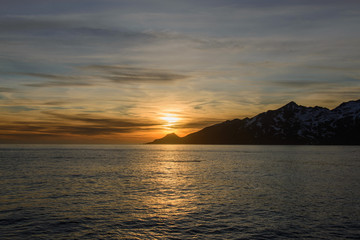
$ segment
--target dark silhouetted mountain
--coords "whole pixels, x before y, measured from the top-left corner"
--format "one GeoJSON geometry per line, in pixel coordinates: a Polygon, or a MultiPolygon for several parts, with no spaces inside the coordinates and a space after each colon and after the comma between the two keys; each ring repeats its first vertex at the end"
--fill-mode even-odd
{"type": "Polygon", "coordinates": [[[306,107],[298,105],[293,101],[276,110],[271,110],[260,114],[252,118],[236,119],[224,122],[210,126],[181,138],[174,134],[170,134],[160,139],[151,142],[151,144],[245,144],[303,144],[326,145],[332,145],[336,144],[343,145],[360,145],[360,100],[343,103],[332,110],[321,107],[306,107]]]}
{"type": "Polygon", "coordinates": [[[152,142],[152,144],[175,144],[182,143],[181,140],[182,139],[175,134],[176,133],[170,133],[172,134],[168,134],[164,137],[160,139],[157,139],[152,142]]]}

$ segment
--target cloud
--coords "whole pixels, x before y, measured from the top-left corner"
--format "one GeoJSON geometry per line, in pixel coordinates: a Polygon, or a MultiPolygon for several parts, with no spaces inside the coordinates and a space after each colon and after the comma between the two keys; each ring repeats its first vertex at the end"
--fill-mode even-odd
{"type": "Polygon", "coordinates": [[[318,65],[315,65],[311,66],[307,66],[307,68],[312,69],[322,70],[326,71],[337,72],[360,72],[360,68],[357,66],[345,66],[323,65],[324,66],[318,65]]]}
{"type": "Polygon", "coordinates": [[[141,131],[149,131],[155,129],[162,124],[151,121],[145,121],[130,119],[113,118],[102,116],[96,116],[88,114],[64,114],[52,112],[42,112],[48,116],[43,118],[46,120],[38,121],[21,121],[3,122],[0,124],[0,128],[2,135],[5,134],[16,136],[26,135],[30,137],[32,133],[35,136],[63,136],[67,135],[90,136],[107,135],[109,136],[120,133],[131,133],[141,131]]]}
{"type": "Polygon", "coordinates": [[[34,73],[20,72],[16,72],[12,74],[15,74],[22,75],[26,76],[42,78],[50,79],[61,80],[75,80],[79,79],[77,77],[62,75],[49,74],[39,73],[34,73]]]}
{"type": "Polygon", "coordinates": [[[145,82],[143,83],[162,83],[171,82],[188,78],[188,76],[180,74],[168,72],[168,71],[154,69],[144,68],[125,66],[98,65],[91,65],[82,68],[102,73],[100,76],[105,79],[107,79],[113,82],[118,83],[145,82]]]}
{"type": "Polygon", "coordinates": [[[331,83],[332,85],[334,84],[329,82],[315,81],[302,80],[300,81],[278,81],[268,82],[268,84],[272,84],[283,87],[294,88],[310,88],[324,86],[329,86],[331,83]]]}
{"type": "MultiPolygon", "coordinates": [[[[52,35],[60,34],[63,36],[92,36],[108,38],[108,37],[130,39],[148,39],[153,38],[152,34],[139,31],[133,31],[118,25],[117,28],[97,27],[92,24],[90,26],[87,19],[72,18],[72,15],[63,16],[63,15],[54,16],[44,15],[14,15],[12,16],[0,16],[0,30],[4,33],[14,33],[25,34],[48,37],[52,35]]],[[[93,21],[96,19],[89,19],[93,21]]]]}
{"type": "Polygon", "coordinates": [[[20,133],[27,132],[40,132],[45,130],[49,128],[45,126],[49,126],[52,124],[49,122],[45,122],[43,121],[33,122],[15,121],[11,123],[4,123],[0,125],[1,130],[10,131],[15,131],[20,133]]]}
{"type": "Polygon", "coordinates": [[[12,88],[2,87],[0,87],[0,92],[5,92],[6,93],[13,92],[16,90],[12,88]]]}
{"type": "Polygon", "coordinates": [[[42,105],[55,106],[61,106],[72,103],[72,101],[50,101],[42,103],[42,105]]]}
{"type": "Polygon", "coordinates": [[[90,46],[98,48],[103,48],[108,45],[116,45],[121,48],[139,44],[144,44],[156,39],[158,37],[150,32],[132,30],[118,25],[115,27],[101,25],[97,26],[95,19],[86,17],[83,19],[75,18],[71,15],[65,16],[61,15],[57,16],[39,15],[38,16],[31,15],[0,16],[0,30],[5,38],[0,39],[4,44],[9,43],[9,39],[17,40],[17,45],[24,43],[32,45],[37,44],[36,48],[41,48],[47,46],[53,46],[67,50],[61,46],[68,46],[75,51],[74,45],[79,47],[77,48],[82,48],[86,46],[90,46]]]}
{"type": "Polygon", "coordinates": [[[288,88],[300,88],[298,89],[308,88],[312,90],[313,91],[317,89],[317,90],[324,89],[338,89],[342,87],[347,86],[355,87],[360,85],[360,79],[357,78],[345,77],[340,78],[338,77],[334,79],[328,79],[310,80],[306,79],[296,80],[289,80],[269,81],[265,81],[263,82],[264,84],[277,86],[288,88]]]}
{"type": "Polygon", "coordinates": [[[95,117],[89,114],[77,114],[73,115],[57,113],[53,112],[44,112],[44,113],[55,117],[61,119],[69,120],[74,121],[78,121],[93,124],[110,125],[116,127],[138,127],[151,126],[158,125],[150,122],[141,122],[130,120],[121,119],[107,118],[102,116],[100,117],[95,117]]]}
{"type": "MultiPolygon", "coordinates": [[[[99,85],[101,79],[102,80],[109,81],[115,83],[168,83],[188,78],[186,75],[174,73],[164,70],[145,68],[125,66],[101,65],[90,65],[83,67],[79,67],[82,71],[86,70],[87,75],[70,75],[52,74],[29,72],[7,72],[5,74],[25,76],[33,78],[45,79],[50,80],[45,82],[27,83],[23,84],[23,86],[34,87],[83,87],[99,85]],[[90,71],[93,73],[88,73],[90,71]]],[[[12,89],[6,88],[0,88],[0,91],[9,91],[12,89]]]]}
{"type": "Polygon", "coordinates": [[[139,130],[140,129],[136,129],[127,127],[123,127],[119,128],[119,127],[98,126],[78,126],[74,125],[76,126],[57,126],[54,130],[55,134],[57,132],[63,132],[78,135],[112,135],[118,133],[129,133],[134,132],[139,130]]]}
{"type": "Polygon", "coordinates": [[[43,69],[48,66],[52,69],[61,68],[65,65],[75,64],[79,65],[85,62],[97,62],[97,60],[108,62],[109,58],[113,58],[117,59],[122,54],[136,47],[149,45],[158,39],[158,36],[144,30],[137,30],[129,29],[118,24],[114,26],[98,23],[96,19],[88,16],[65,14],[63,15],[28,15],[0,16],[0,30],[1,34],[0,43],[0,50],[3,56],[7,57],[13,61],[24,62],[28,64],[37,65],[36,69],[43,69]]]}
{"type": "Polygon", "coordinates": [[[93,84],[81,82],[77,82],[61,81],[51,81],[53,82],[35,83],[23,84],[24,86],[33,87],[70,87],[77,86],[75,87],[89,86],[93,86],[93,84]]]}
{"type": "Polygon", "coordinates": [[[68,28],[72,25],[70,21],[61,21],[50,18],[45,19],[40,17],[29,16],[23,15],[25,16],[14,15],[16,16],[0,16],[0,31],[10,33],[14,33],[18,32],[20,33],[33,31],[37,30],[46,30],[50,29],[54,30],[68,28]]]}
{"type": "Polygon", "coordinates": [[[29,83],[23,84],[24,86],[35,87],[62,87],[81,86],[91,86],[95,84],[88,81],[86,82],[81,79],[85,79],[85,76],[70,76],[64,75],[50,74],[38,73],[18,72],[14,72],[12,73],[7,73],[10,74],[19,75],[32,77],[33,78],[38,78],[49,79],[52,81],[45,82],[33,83],[29,83]]]}
{"type": "Polygon", "coordinates": [[[3,109],[9,112],[17,113],[20,112],[33,111],[38,109],[34,108],[33,108],[25,106],[1,106],[0,109],[3,109]]]}

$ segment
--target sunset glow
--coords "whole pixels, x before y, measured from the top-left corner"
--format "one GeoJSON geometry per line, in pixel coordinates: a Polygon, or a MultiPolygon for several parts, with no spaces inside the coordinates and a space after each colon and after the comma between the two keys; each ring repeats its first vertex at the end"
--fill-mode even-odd
{"type": "Polygon", "coordinates": [[[172,114],[164,114],[166,115],[160,118],[165,121],[166,121],[166,125],[164,126],[170,127],[172,126],[180,120],[181,119],[172,114]]]}
{"type": "Polygon", "coordinates": [[[0,143],[139,143],[148,142],[170,131],[182,136],[216,123],[237,118],[252,117],[263,111],[277,108],[291,101],[306,106],[321,106],[332,108],[343,102],[358,99],[360,90],[360,48],[359,15],[356,11],[360,8],[360,1],[329,1],[325,4],[321,1],[236,1],[232,0],[216,1],[166,1],[162,0],[116,1],[45,1],[33,0],[30,5],[25,1],[5,1],[0,12],[0,52],[0,143]]]}

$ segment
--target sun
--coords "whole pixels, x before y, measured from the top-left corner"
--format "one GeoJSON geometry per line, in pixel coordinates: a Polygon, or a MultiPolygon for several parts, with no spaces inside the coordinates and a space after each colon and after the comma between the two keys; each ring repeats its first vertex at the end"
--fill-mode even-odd
{"type": "Polygon", "coordinates": [[[170,124],[178,122],[179,118],[178,117],[166,116],[167,117],[162,117],[160,118],[166,121],[170,124]]]}
{"type": "Polygon", "coordinates": [[[172,126],[180,120],[181,119],[174,114],[171,114],[167,113],[166,115],[165,113],[163,117],[160,117],[160,119],[165,120],[163,121],[167,121],[166,122],[165,126],[167,127],[171,127],[172,126]]]}

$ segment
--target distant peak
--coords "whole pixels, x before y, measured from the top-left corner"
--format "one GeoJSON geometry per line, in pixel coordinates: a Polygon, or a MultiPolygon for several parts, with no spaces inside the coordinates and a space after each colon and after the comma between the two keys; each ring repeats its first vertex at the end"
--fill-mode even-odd
{"type": "Polygon", "coordinates": [[[350,106],[351,105],[360,104],[360,98],[359,100],[355,100],[341,103],[338,107],[339,109],[339,107],[350,106]]]}
{"type": "Polygon", "coordinates": [[[292,101],[288,103],[281,108],[289,109],[293,109],[298,107],[300,105],[297,104],[293,101],[292,101]]]}
{"type": "Polygon", "coordinates": [[[181,138],[174,133],[169,133],[171,134],[168,134],[162,138],[154,140],[155,141],[148,143],[151,144],[174,144],[181,143],[181,138]]]}
{"type": "Polygon", "coordinates": [[[179,136],[174,133],[170,133],[165,136],[166,137],[177,137],[179,136]]]}
{"type": "Polygon", "coordinates": [[[332,110],[339,111],[347,111],[352,109],[356,110],[354,109],[360,109],[360,98],[359,100],[344,102],[339,105],[339,106],[332,110]]]}
{"type": "Polygon", "coordinates": [[[284,106],[298,106],[298,104],[297,104],[293,101],[290,102],[284,106]]]}

